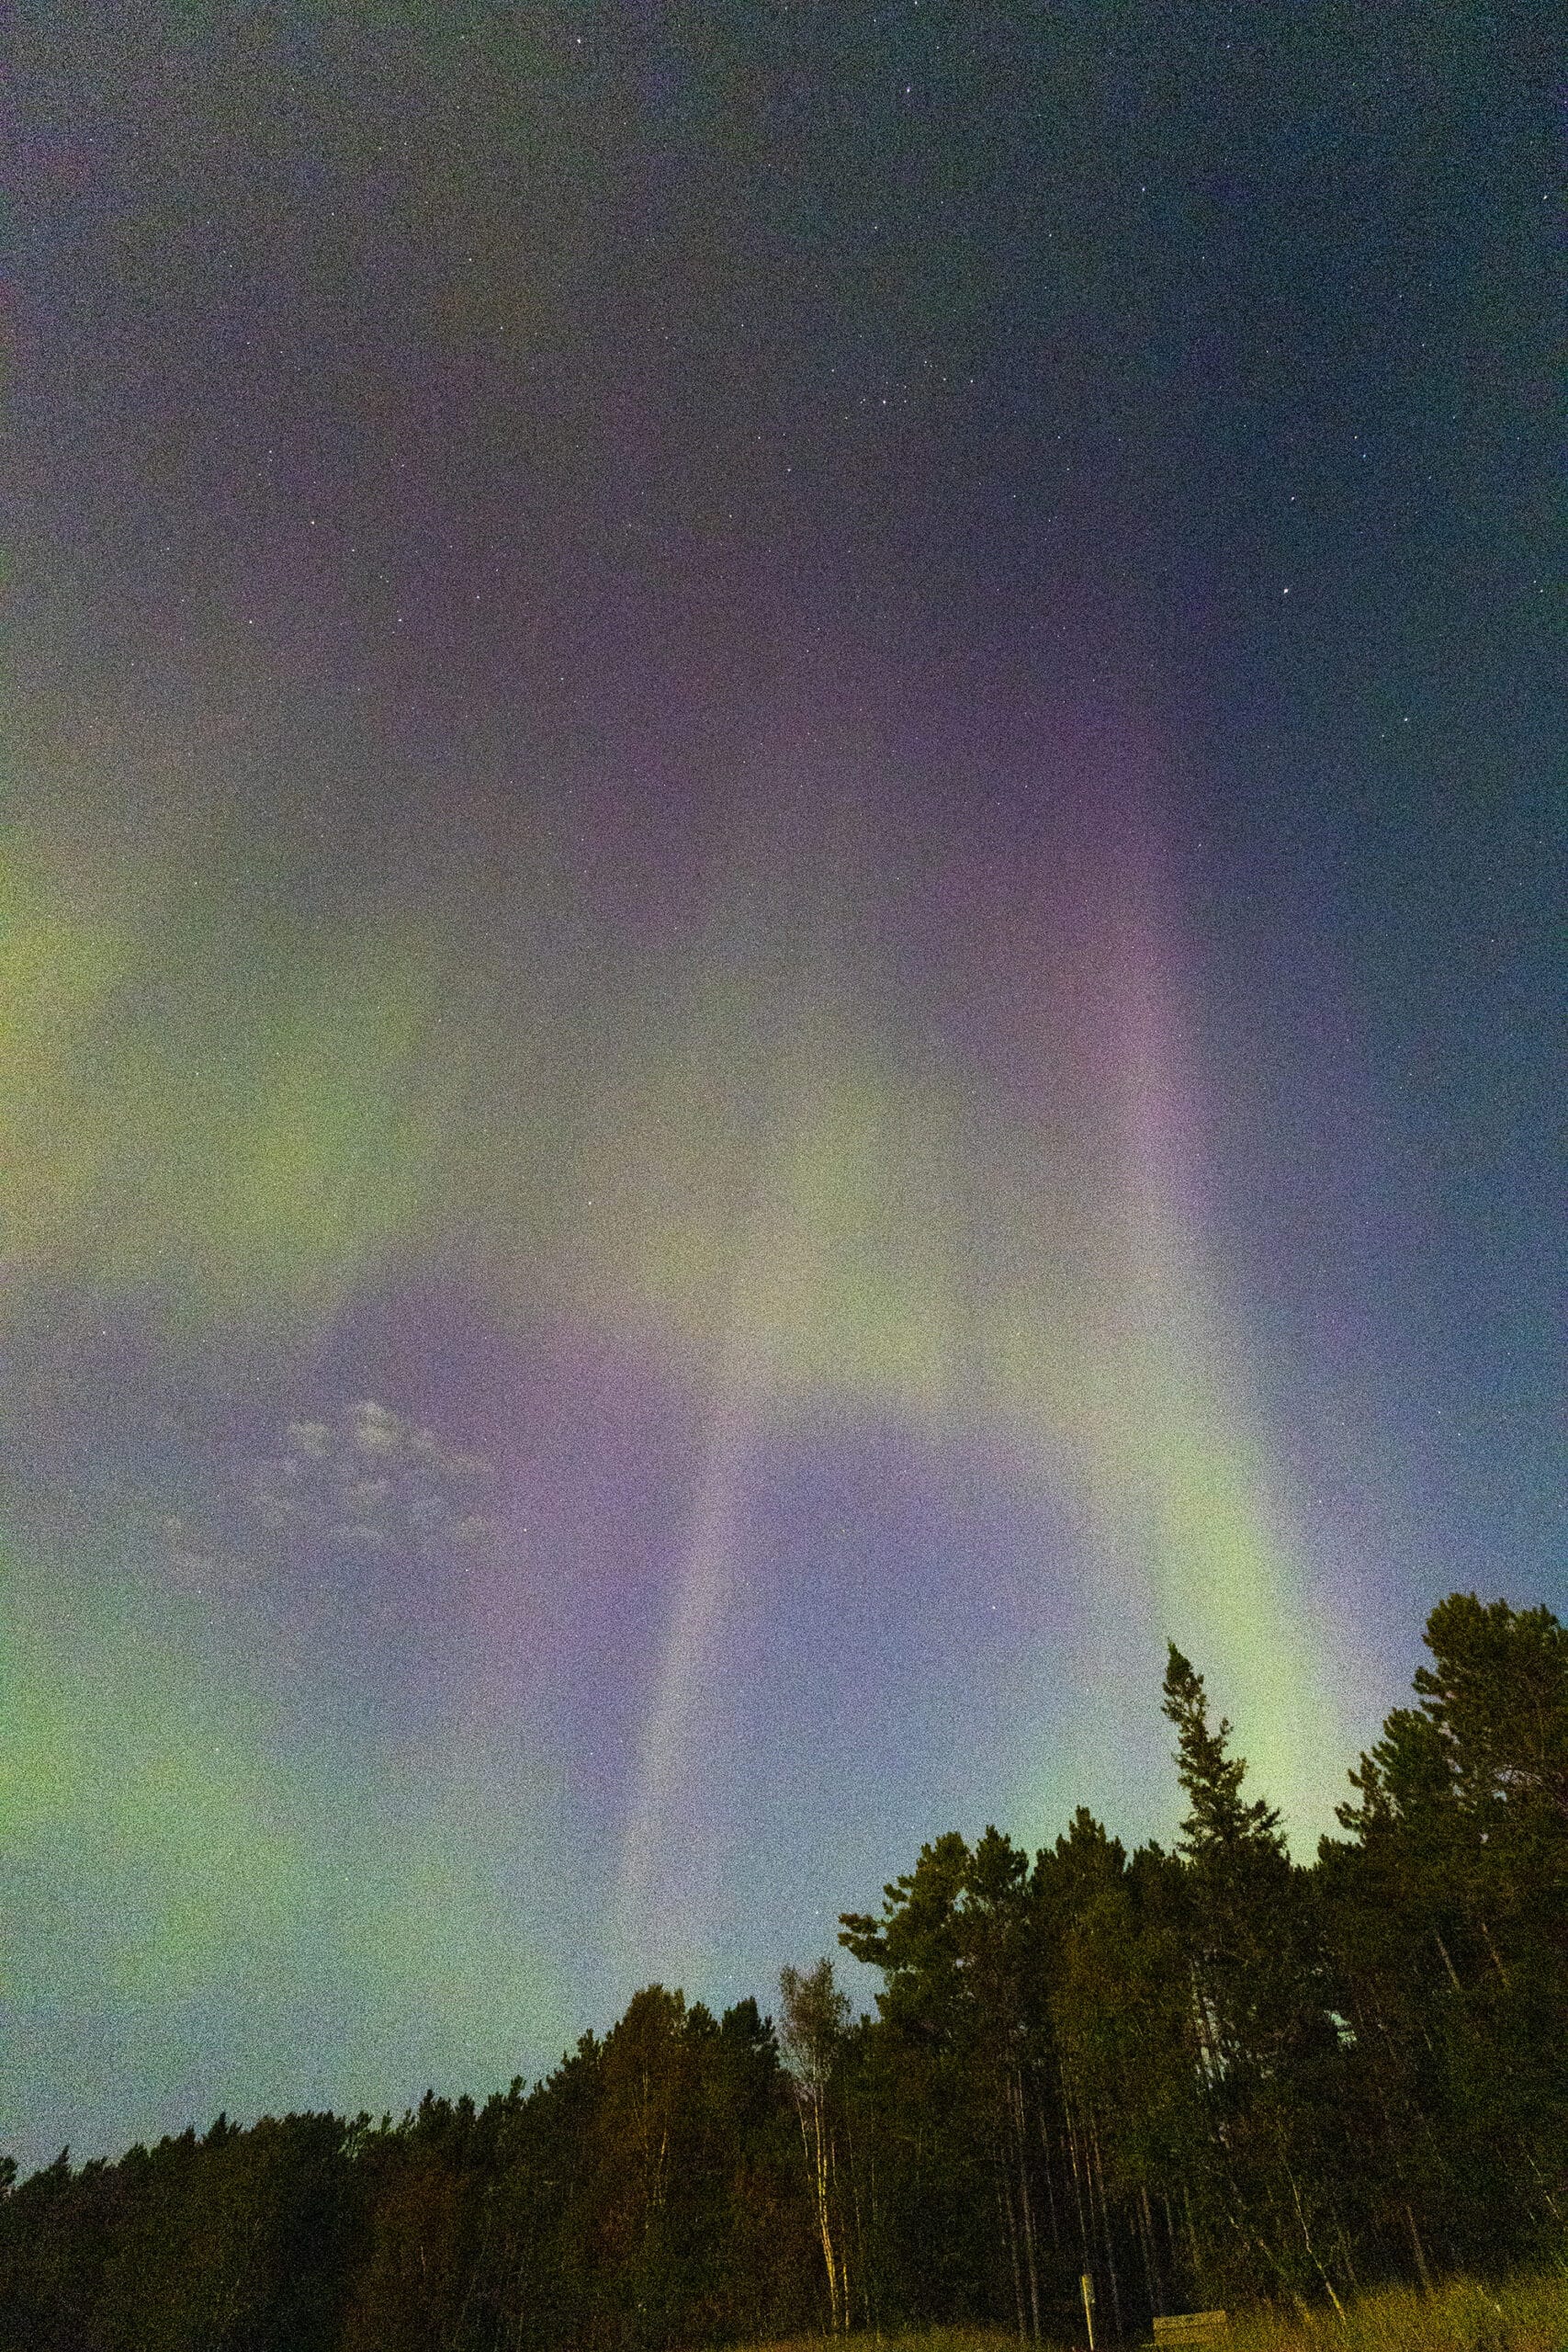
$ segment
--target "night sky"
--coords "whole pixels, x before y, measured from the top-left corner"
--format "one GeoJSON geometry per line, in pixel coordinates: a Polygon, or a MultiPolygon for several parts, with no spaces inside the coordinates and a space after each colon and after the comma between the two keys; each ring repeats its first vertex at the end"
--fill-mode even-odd
{"type": "Polygon", "coordinates": [[[1427,1609],[1454,1587],[1562,1609],[1557,939],[1562,865],[1551,12],[1455,6],[770,5],[101,6],[21,9],[9,345],[12,590],[0,986],[0,2134],[28,2165],[234,2112],[384,2106],[536,2073],[654,1976],[717,2005],[771,1988],[944,1827],[1051,1839],[1082,1800],[1127,1838],[1172,1836],[1179,1810],[1157,1691],[1168,1636],[1190,1654],[1307,1856],[1358,1751],[1407,1687],[1427,1609]]]}

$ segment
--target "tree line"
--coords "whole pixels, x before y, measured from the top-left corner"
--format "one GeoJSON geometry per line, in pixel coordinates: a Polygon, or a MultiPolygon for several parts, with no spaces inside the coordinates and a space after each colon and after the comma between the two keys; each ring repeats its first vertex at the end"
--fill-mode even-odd
{"type": "Polygon", "coordinates": [[[1158,2312],[1257,2300],[1322,2306],[1383,2282],[1562,2257],[1568,2246],[1568,1632],[1552,1613],[1454,1594],[1431,1612],[1413,1704],[1391,1713],[1310,1868],[1295,1863],[1192,1666],[1172,1646],[1163,1691],[1187,1813],[1176,1848],[1127,1849],[1086,1810],[1032,1858],[1001,1832],[935,1838],[871,1913],[844,1915],[839,1942],[881,1973],[874,2015],[855,2017],[828,1960],[782,1972],[776,2019],[748,1998],[719,2016],[653,1984],[603,2038],[588,2033],[548,2076],[476,2103],[430,2095],[399,2121],[311,2113],[213,2126],[73,2168],[67,2154],[23,2183],[0,2162],[0,2346],[60,2352],[629,2352],[961,2320],[1041,2340],[1081,2335],[1080,2279],[1090,2279],[1100,2341],[1133,2341],[1158,2312]]]}

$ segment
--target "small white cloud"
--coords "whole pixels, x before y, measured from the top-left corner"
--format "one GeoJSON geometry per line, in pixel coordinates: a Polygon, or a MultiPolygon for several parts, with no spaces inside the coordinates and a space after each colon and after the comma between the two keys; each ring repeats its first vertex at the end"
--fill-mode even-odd
{"type": "Polygon", "coordinates": [[[360,1400],[353,1408],[354,1442],[361,1452],[368,1455],[390,1457],[403,1450],[407,1426],[395,1412],[373,1400],[360,1400]]]}
{"type": "Polygon", "coordinates": [[[381,1531],[360,1521],[333,1524],[326,1530],[327,1541],[345,1548],[373,1555],[391,1549],[389,1538],[381,1531]]]}
{"type": "Polygon", "coordinates": [[[471,1555],[494,1535],[494,1525],[482,1507],[494,1473],[482,1456],[457,1448],[447,1450],[433,1429],[412,1423],[375,1399],[360,1398],[334,1422],[301,1418],[287,1424],[287,1453],[253,1467],[250,1501],[258,1518],[271,1531],[353,1547],[367,1554],[387,1551],[434,1559],[446,1550],[471,1555]]]}
{"type": "Polygon", "coordinates": [[[375,1515],[386,1508],[391,1497],[392,1488],[390,1480],[384,1476],[352,1479],[344,1487],[342,1500],[355,1518],[375,1515]]]}

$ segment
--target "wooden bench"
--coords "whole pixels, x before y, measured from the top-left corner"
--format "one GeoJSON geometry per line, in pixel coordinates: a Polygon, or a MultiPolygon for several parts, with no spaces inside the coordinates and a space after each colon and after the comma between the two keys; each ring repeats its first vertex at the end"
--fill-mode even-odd
{"type": "Polygon", "coordinates": [[[1228,2313],[1224,2310],[1157,2317],[1153,2320],[1155,2351],[1167,2345],[1204,2345],[1215,2343],[1228,2332],[1228,2313]]]}

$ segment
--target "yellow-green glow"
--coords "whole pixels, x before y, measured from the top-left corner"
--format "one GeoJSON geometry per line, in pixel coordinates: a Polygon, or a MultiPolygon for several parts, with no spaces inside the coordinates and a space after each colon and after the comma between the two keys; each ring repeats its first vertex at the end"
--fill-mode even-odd
{"type": "MultiPolygon", "coordinates": [[[[165,1600],[157,1625],[134,1623],[108,1593],[49,1596],[9,1558],[0,1604],[5,1698],[0,1710],[0,1800],[12,1856],[23,1863],[42,1853],[65,1862],[71,1878],[97,1874],[118,1890],[115,1910],[96,1923],[99,1952],[118,1992],[168,1995],[225,1973],[238,1947],[265,1951],[268,1939],[286,1937],[304,1911],[312,1864],[305,1824],[276,1752],[265,1704],[244,1686],[218,1686],[192,1640],[196,1615],[185,1625],[165,1600]]],[[[48,1985],[17,1988],[47,1996],[48,1985]]]]}
{"type": "MultiPolygon", "coordinates": [[[[694,965],[668,944],[628,956],[624,970],[581,976],[558,944],[574,934],[570,877],[540,865],[514,961],[457,952],[468,908],[466,870],[400,914],[264,923],[226,904],[219,869],[197,861],[190,896],[98,887],[93,920],[73,920],[64,888],[13,878],[7,956],[13,1001],[4,1064],[14,1253],[103,1293],[144,1295],[176,1327],[322,1329],[356,1290],[434,1260],[505,1317],[550,1312],[637,1342],[701,1398],[717,1434],[644,1750],[649,1788],[675,1783],[691,1679],[718,1636],[739,1498],[761,1442],[828,1414],[957,1441],[990,1430],[1036,1456],[1043,1484],[1071,1478],[1094,1533],[1100,1620],[1175,1632],[1208,1658],[1272,1792],[1291,1809],[1310,1809],[1326,1694],[1321,1650],[1291,1609],[1303,1579],[1281,1527],[1226,1309],[1173,1200],[1179,1179],[1125,1122],[1159,1083],[1166,1052],[1142,1013],[1120,1046],[1112,1023],[1076,1047],[1060,1001],[1043,1003],[1039,1118],[981,1089],[955,1057],[867,1013],[843,953],[828,954],[806,984],[750,944],[694,965]],[[1090,1078],[1119,1056],[1122,1093],[1090,1078]]],[[[251,1836],[280,1910],[292,1901],[283,1829],[209,1821],[192,1846],[251,1836]]],[[[1094,978],[1057,942],[1051,982],[1066,1001],[1094,1001],[1094,978]]],[[[206,1932],[196,1895],[174,1910],[192,1945],[206,1932]]],[[[714,922],[718,941],[745,937],[740,911],[714,922]]],[[[250,1784],[217,1772],[203,1804],[250,1784]]]]}

